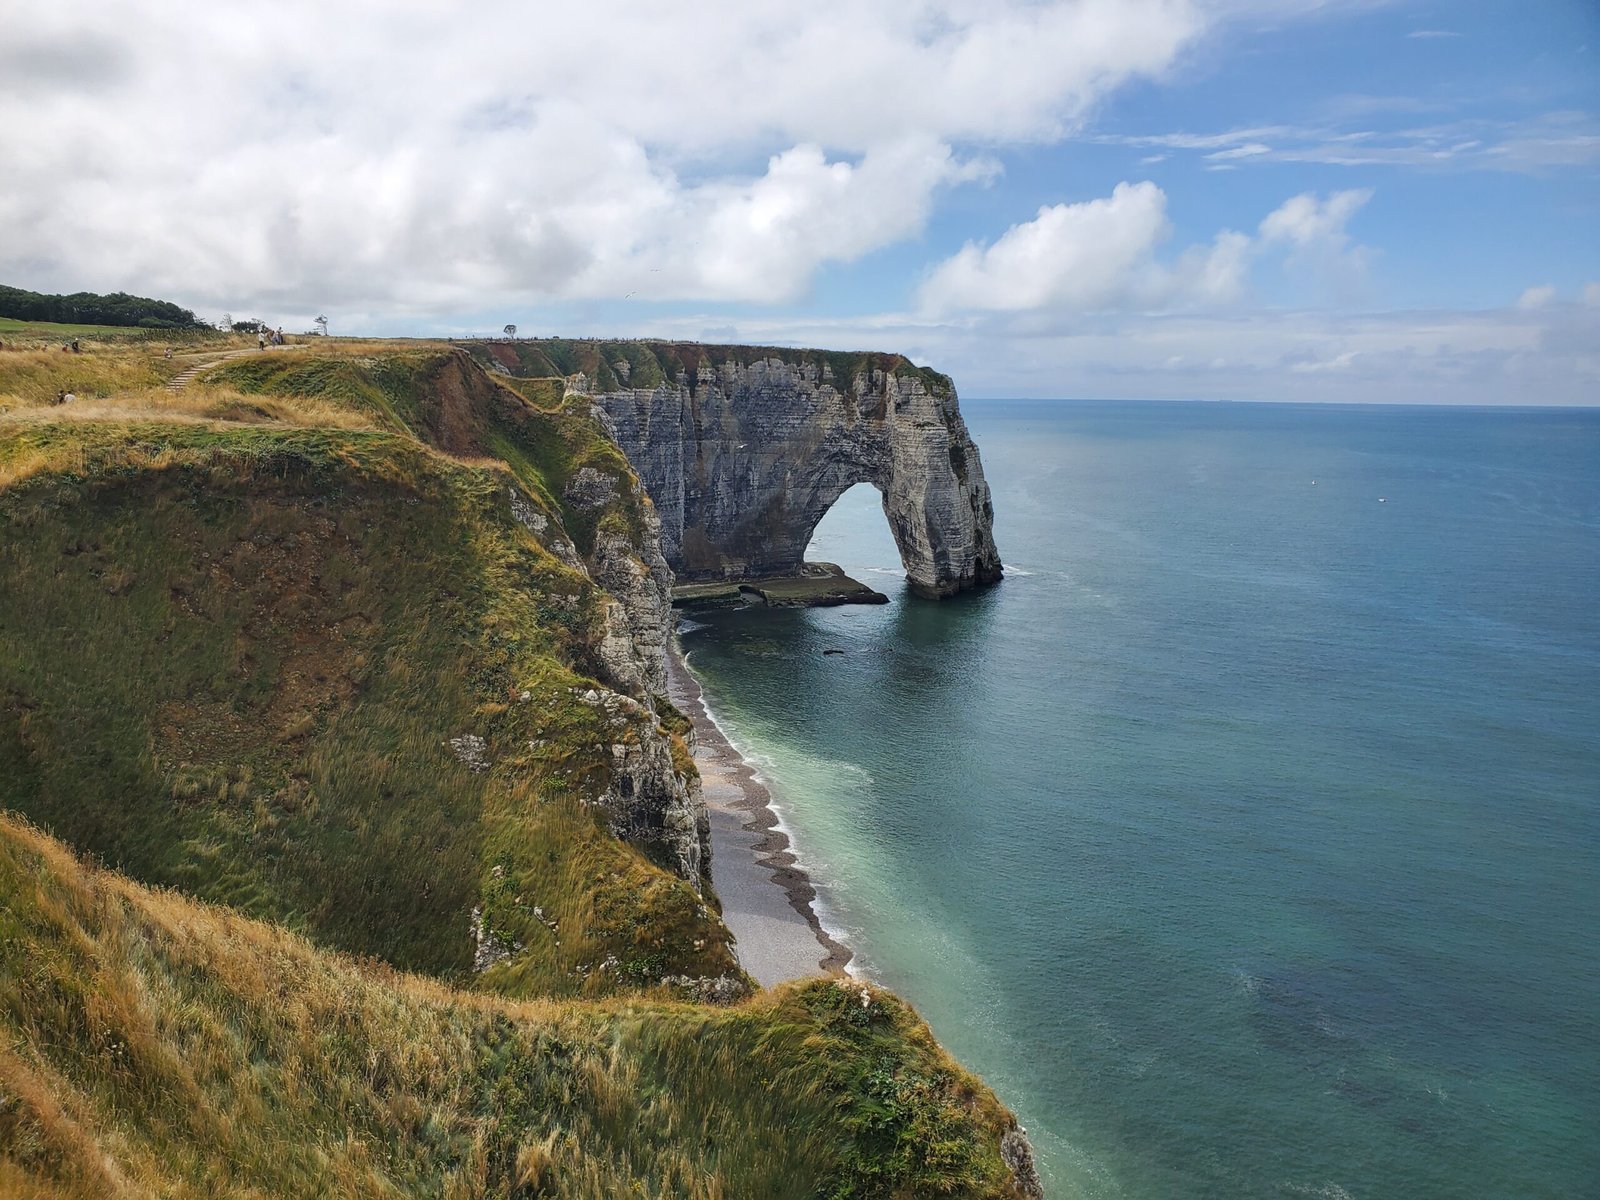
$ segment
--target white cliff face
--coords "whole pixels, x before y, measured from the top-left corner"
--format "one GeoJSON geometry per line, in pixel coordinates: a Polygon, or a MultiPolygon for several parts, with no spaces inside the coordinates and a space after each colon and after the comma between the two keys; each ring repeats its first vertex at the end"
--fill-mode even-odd
{"type": "MultiPolygon", "coordinates": [[[[701,890],[710,872],[709,823],[698,780],[678,772],[669,736],[657,724],[655,706],[666,691],[666,651],[672,625],[670,590],[674,578],[738,578],[797,573],[816,524],[843,492],[861,481],[877,485],[911,585],[924,595],[943,596],[999,580],[1002,568],[992,538],[992,506],[981,463],[947,380],[892,356],[872,356],[850,379],[836,379],[829,357],[730,350],[661,386],[590,394],[591,411],[613,436],[639,477],[585,465],[567,480],[562,497],[568,514],[595,520],[592,546],[585,557],[553,515],[512,488],[511,512],[566,565],[588,577],[601,590],[600,675],[607,687],[590,689],[584,699],[604,710],[612,768],[607,791],[596,799],[616,835],[644,847],[701,890]],[[619,505],[637,515],[628,523],[615,522],[619,505]]],[[[590,382],[581,374],[567,380],[568,394],[589,395],[590,382]]]]}
{"type": "MultiPolygon", "coordinates": [[[[775,357],[707,364],[657,388],[606,392],[592,396],[595,408],[643,480],[660,514],[662,552],[680,579],[748,578],[796,573],[816,524],[845,490],[863,481],[878,488],[910,582],[922,594],[942,596],[996,581],[1003,571],[992,537],[992,506],[981,463],[947,380],[904,363],[895,369],[871,369],[838,381],[826,360],[789,362],[775,357]]],[[[569,386],[578,391],[590,386],[580,375],[569,386]]]]}
{"type": "Polygon", "coordinates": [[[637,539],[603,526],[597,530],[586,573],[615,601],[606,611],[606,627],[600,652],[615,684],[646,697],[666,694],[665,654],[671,625],[670,593],[673,575],[661,551],[661,522],[640,484],[633,480],[624,485],[611,475],[586,467],[574,473],[565,490],[566,501],[581,511],[599,510],[613,503],[619,487],[630,485],[639,514],[637,539]]]}
{"type": "Polygon", "coordinates": [[[636,845],[655,848],[656,855],[701,893],[709,876],[710,854],[709,820],[698,779],[683,776],[675,765],[667,735],[660,731],[653,708],[619,692],[596,688],[584,692],[580,699],[596,708],[608,731],[611,772],[608,789],[593,802],[605,812],[611,834],[636,845]]]}
{"type": "Polygon", "coordinates": [[[701,892],[710,872],[710,826],[698,777],[685,777],[675,767],[667,736],[656,728],[654,705],[667,694],[666,655],[672,623],[670,592],[673,576],[660,550],[660,523],[647,498],[641,495],[641,535],[636,543],[622,534],[599,530],[590,562],[590,575],[612,598],[606,609],[606,630],[599,651],[618,687],[637,693],[641,704],[616,695],[616,704],[636,720],[636,739],[611,745],[613,780],[604,800],[615,835],[636,843],[657,841],[680,875],[701,892]]]}
{"type": "Polygon", "coordinates": [[[659,548],[659,521],[647,506],[645,546],[636,546],[625,537],[603,531],[597,534],[590,570],[596,582],[617,601],[607,616],[607,631],[600,654],[620,684],[650,697],[666,694],[666,649],[672,625],[670,592],[673,576],[659,548]]]}
{"type": "MultiPolygon", "coordinates": [[[[672,576],[659,547],[660,524],[646,496],[635,494],[640,506],[639,537],[601,527],[588,561],[582,559],[570,541],[524,494],[510,489],[511,513],[564,563],[589,578],[599,589],[604,624],[598,649],[608,687],[587,689],[580,698],[597,709],[608,732],[612,774],[606,792],[594,802],[604,809],[612,834],[638,845],[657,848],[656,858],[669,864],[699,892],[709,877],[710,849],[709,821],[698,779],[681,773],[675,765],[668,735],[659,729],[655,705],[666,693],[666,654],[671,625],[670,591],[672,576]]],[[[587,468],[576,473],[566,489],[568,503],[583,509],[599,509],[613,502],[620,486],[639,486],[587,468]]]]}

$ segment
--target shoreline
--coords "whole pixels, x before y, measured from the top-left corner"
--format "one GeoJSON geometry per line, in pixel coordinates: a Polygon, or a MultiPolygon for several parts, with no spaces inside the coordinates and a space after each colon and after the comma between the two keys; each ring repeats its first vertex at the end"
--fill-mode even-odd
{"type": "Polygon", "coordinates": [[[734,933],[740,964],[764,987],[817,974],[845,977],[853,952],[829,933],[816,914],[817,889],[798,862],[771,802],[770,792],[711,717],[699,682],[688,666],[674,636],[668,648],[669,699],[690,719],[695,731],[694,755],[712,828],[712,879],[723,907],[723,920],[734,933]]]}

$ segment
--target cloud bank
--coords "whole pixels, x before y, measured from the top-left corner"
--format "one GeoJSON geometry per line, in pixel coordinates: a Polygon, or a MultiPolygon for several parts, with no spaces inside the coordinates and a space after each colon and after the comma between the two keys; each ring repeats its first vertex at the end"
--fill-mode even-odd
{"type": "Polygon", "coordinates": [[[466,310],[485,298],[641,298],[764,303],[798,296],[823,263],[852,260],[920,232],[940,190],[984,180],[996,169],[981,148],[1059,138],[1104,96],[1130,79],[1160,76],[1207,25],[1191,0],[817,0],[709,0],[688,9],[629,0],[597,0],[579,9],[495,1],[466,7],[436,2],[223,6],[190,2],[149,6],[109,36],[101,4],[61,0],[8,23],[0,54],[0,277],[32,286],[134,287],[204,306],[362,306],[397,313],[466,310]]]}
{"type": "Polygon", "coordinates": [[[1226,306],[1239,300],[1246,291],[1252,260],[1281,246],[1289,269],[1307,269],[1337,288],[1357,279],[1364,273],[1369,250],[1351,242],[1346,224],[1373,195],[1368,189],[1338,191],[1321,200],[1313,192],[1294,196],[1261,220],[1256,238],[1231,230],[1220,230],[1210,244],[1192,246],[1165,262],[1159,252],[1171,233],[1165,192],[1152,182],[1119,183],[1108,198],[1042,207],[1033,220],[1014,225],[989,246],[971,243],[936,268],[919,293],[923,311],[935,315],[966,311],[1052,310],[1078,312],[1126,310],[1149,311],[1226,306]]]}
{"type": "Polygon", "coordinates": [[[1400,192],[1327,188],[1327,169],[1518,172],[1531,179],[1600,163],[1600,132],[1591,113],[1558,111],[1512,119],[1458,116],[1428,97],[1340,96],[1317,123],[1247,123],[1213,132],[1096,131],[1093,118],[1123,88],[1204,73],[1222,36],[1383,7],[1382,0],[707,0],[692,7],[596,0],[579,10],[495,0],[465,8],[435,0],[232,7],[176,0],[113,23],[93,0],[56,0],[8,11],[0,58],[0,281],[41,290],[129,290],[172,298],[203,313],[332,314],[341,331],[465,333],[489,314],[559,315],[569,330],[895,348],[957,374],[977,394],[1299,397],[1595,401],[1600,284],[1559,293],[1536,271],[1492,314],[1265,311],[1262,289],[1278,304],[1351,303],[1376,255],[1361,243],[1362,213],[1400,192]],[[1149,181],[1062,177],[1041,207],[974,228],[974,194],[1033,146],[1072,163],[1077,140],[1123,147],[1152,167],[1293,176],[1208,237],[1177,244],[1171,214],[1186,200],[1149,181]],[[820,272],[876,255],[890,297],[810,298],[820,272]],[[913,309],[843,319],[802,315],[815,306],[913,309]],[[1357,125],[1402,114],[1408,128],[1357,125]]]}

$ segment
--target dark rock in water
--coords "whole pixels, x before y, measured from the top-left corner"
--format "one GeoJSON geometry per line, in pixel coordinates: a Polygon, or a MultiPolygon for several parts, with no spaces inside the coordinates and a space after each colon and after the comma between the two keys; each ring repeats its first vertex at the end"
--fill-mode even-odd
{"type": "Polygon", "coordinates": [[[846,653],[843,649],[833,648],[828,648],[823,651],[824,656],[841,656],[846,653]]]}
{"type": "Polygon", "coordinates": [[[840,355],[811,351],[648,342],[667,379],[652,387],[600,390],[581,375],[569,380],[570,390],[591,396],[598,414],[639,473],[661,517],[663,553],[680,581],[752,581],[799,574],[804,551],[821,516],[853,485],[867,481],[878,488],[912,588],[922,595],[942,597],[999,580],[1003,571],[992,537],[992,504],[977,450],[959,413],[955,391],[947,378],[896,355],[840,355]]]}
{"type": "Polygon", "coordinates": [[[746,597],[736,582],[719,582],[706,584],[681,584],[672,588],[671,601],[673,607],[683,609],[717,608],[735,606],[746,602],[746,597]]]}
{"type": "Polygon", "coordinates": [[[1016,1192],[1027,1200],[1043,1200],[1044,1194],[1042,1182],[1035,1165],[1033,1149],[1022,1127],[1013,1127],[1003,1134],[1000,1145],[1001,1158],[1012,1172],[1016,1192]]]}

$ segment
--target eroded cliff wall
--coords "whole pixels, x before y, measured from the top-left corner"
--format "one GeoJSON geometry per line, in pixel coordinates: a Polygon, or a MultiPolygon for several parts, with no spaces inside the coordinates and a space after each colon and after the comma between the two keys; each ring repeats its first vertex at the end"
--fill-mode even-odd
{"type": "MultiPolygon", "coordinates": [[[[947,378],[894,355],[843,355],[820,352],[639,342],[623,349],[588,343],[605,357],[568,377],[567,392],[587,396],[641,477],[660,515],[662,551],[679,579],[742,579],[796,572],[816,524],[845,490],[864,481],[878,488],[911,585],[923,595],[944,596],[999,580],[1003,569],[992,536],[992,503],[977,449],[960,414],[955,390],[947,378]],[[634,361],[642,348],[649,361],[634,361]]],[[[517,360],[497,364],[512,373],[528,366],[517,360]]]]}
{"type": "Polygon", "coordinates": [[[948,378],[884,354],[847,378],[839,377],[828,357],[753,357],[746,353],[707,358],[656,386],[598,390],[582,375],[573,380],[573,390],[587,390],[657,504],[667,560],[681,579],[737,579],[797,572],[816,524],[844,492],[858,483],[872,483],[879,492],[911,586],[926,595],[948,595],[1000,579],[1000,558],[994,544],[994,511],[982,467],[948,378]]]}

